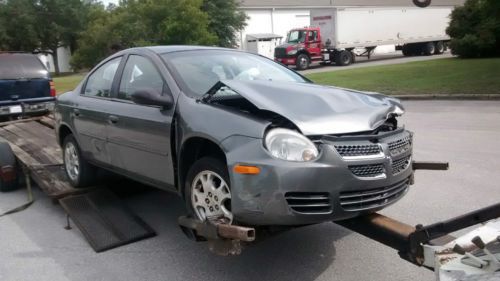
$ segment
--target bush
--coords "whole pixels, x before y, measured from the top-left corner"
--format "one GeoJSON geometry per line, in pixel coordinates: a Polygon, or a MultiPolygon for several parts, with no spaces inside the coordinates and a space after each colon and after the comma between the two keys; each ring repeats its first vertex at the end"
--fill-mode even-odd
{"type": "Polygon", "coordinates": [[[463,7],[458,7],[452,12],[450,25],[446,30],[451,39],[450,46],[452,53],[464,58],[477,57],[483,57],[500,56],[500,1],[496,0],[467,0],[463,7]]]}

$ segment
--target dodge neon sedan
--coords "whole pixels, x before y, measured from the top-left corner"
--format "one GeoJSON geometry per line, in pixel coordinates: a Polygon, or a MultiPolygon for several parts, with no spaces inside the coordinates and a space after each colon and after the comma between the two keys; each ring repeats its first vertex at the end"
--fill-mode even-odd
{"type": "Polygon", "coordinates": [[[91,184],[99,167],[153,186],[178,193],[184,200],[191,214],[201,220],[215,220],[246,225],[302,225],[344,219],[379,210],[397,201],[405,195],[412,181],[412,133],[399,126],[397,118],[405,112],[398,100],[378,94],[317,85],[292,70],[261,56],[229,49],[191,46],[160,46],[130,49],[114,54],[95,67],[75,90],[59,96],[55,111],[57,136],[62,148],[67,176],[74,186],[81,187],[91,184]]]}

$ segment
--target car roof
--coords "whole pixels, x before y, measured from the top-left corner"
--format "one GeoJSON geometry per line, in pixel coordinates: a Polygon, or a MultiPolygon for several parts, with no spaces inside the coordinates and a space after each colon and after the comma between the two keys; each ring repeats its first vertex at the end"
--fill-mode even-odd
{"type": "Polygon", "coordinates": [[[29,56],[31,57],[36,56],[35,54],[23,52],[7,51],[0,51],[0,56],[29,56]]]}
{"type": "Polygon", "coordinates": [[[205,46],[183,45],[169,45],[167,46],[155,46],[145,47],[133,48],[132,50],[142,49],[146,49],[154,52],[158,54],[162,54],[176,52],[183,51],[204,50],[235,50],[233,49],[223,48],[217,47],[205,46]]]}

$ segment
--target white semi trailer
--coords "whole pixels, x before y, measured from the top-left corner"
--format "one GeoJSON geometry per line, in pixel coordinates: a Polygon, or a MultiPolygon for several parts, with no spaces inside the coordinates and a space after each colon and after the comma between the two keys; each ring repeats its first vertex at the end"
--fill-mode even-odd
{"type": "Polygon", "coordinates": [[[424,9],[416,7],[386,7],[382,8],[347,8],[313,9],[310,14],[311,27],[293,29],[288,34],[286,42],[275,49],[275,59],[287,65],[296,65],[298,69],[306,69],[312,61],[334,62],[338,65],[349,65],[355,61],[355,55],[352,51],[356,48],[365,48],[368,55],[378,46],[385,45],[396,45],[397,50],[402,50],[405,55],[427,55],[440,54],[446,50],[446,42],[450,39],[446,32],[453,7],[429,7],[424,9]]]}

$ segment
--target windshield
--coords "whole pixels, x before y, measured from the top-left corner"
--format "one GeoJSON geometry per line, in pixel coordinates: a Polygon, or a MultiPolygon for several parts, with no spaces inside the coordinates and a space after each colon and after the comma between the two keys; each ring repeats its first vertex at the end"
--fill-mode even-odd
{"type": "Polygon", "coordinates": [[[260,56],[242,52],[234,51],[208,50],[202,51],[188,51],[163,54],[162,56],[173,69],[176,74],[181,79],[181,83],[195,96],[201,96],[205,94],[218,82],[222,80],[236,80],[243,81],[262,80],[292,82],[308,82],[300,75],[279,64],[260,56]]]}
{"type": "Polygon", "coordinates": [[[35,55],[27,54],[9,53],[0,54],[0,79],[26,79],[43,78],[47,78],[49,73],[39,59],[35,55]]]}
{"type": "Polygon", "coordinates": [[[307,31],[303,30],[294,30],[290,32],[289,33],[287,39],[287,43],[303,43],[305,42],[306,34],[307,31]]]}

